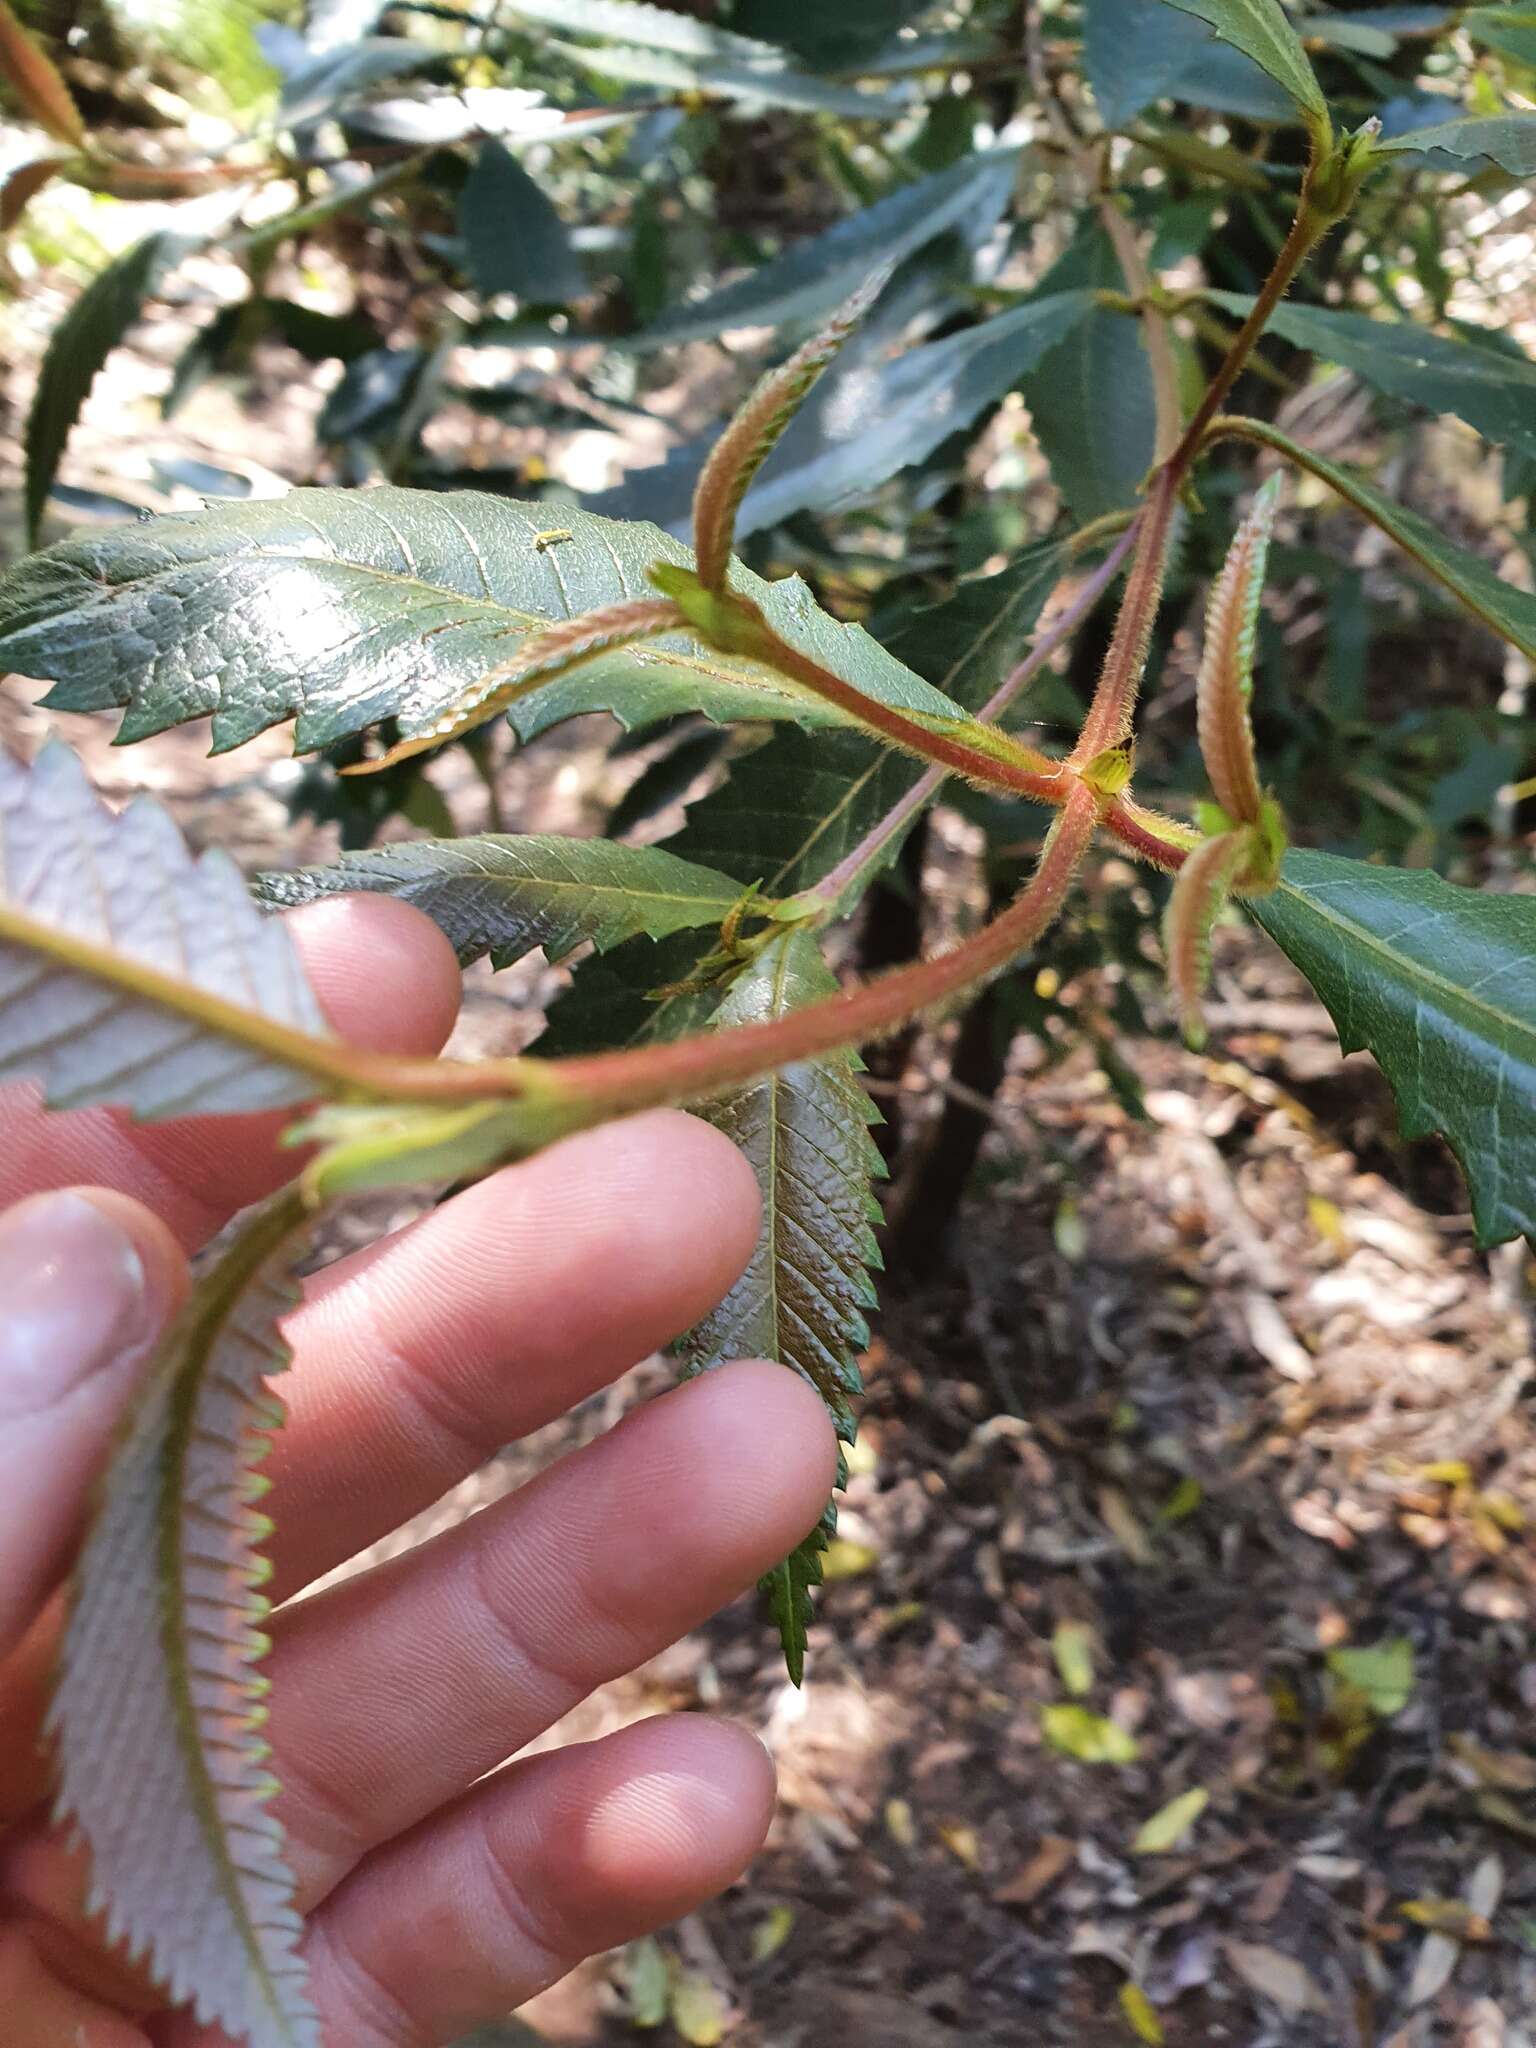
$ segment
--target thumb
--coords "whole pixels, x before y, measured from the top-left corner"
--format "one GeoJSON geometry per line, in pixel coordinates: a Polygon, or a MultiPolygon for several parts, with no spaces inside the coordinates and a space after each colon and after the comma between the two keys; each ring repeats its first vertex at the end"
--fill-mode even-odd
{"type": "Polygon", "coordinates": [[[63,1571],[88,1504],[93,1481],[109,1450],[118,1421],[161,1329],[188,1291],[187,1262],[168,1231],[147,1208],[107,1189],[85,1188],[43,1193],[0,1212],[0,1558],[0,1658],[16,1643],[63,1571]]]}

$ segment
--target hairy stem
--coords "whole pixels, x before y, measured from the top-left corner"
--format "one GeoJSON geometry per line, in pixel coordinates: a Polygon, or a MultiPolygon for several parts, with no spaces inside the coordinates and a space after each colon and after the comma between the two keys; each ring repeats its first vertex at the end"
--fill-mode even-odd
{"type": "Polygon", "coordinates": [[[1173,522],[1178,503],[1179,472],[1172,458],[1157,474],[1138,534],[1136,552],[1111,644],[1072,761],[1084,765],[1110,748],[1124,744],[1131,732],[1137,694],[1164,582],[1173,522]]]}
{"type": "Polygon", "coordinates": [[[938,731],[918,719],[871,698],[779,638],[757,613],[752,644],[744,650],[834,705],[899,748],[982,785],[1058,803],[1063,764],[1001,732],[989,729],[990,746],[986,750],[938,731]]]}
{"type": "Polygon", "coordinates": [[[413,1102],[521,1100],[544,1116],[550,1136],[659,1104],[703,1099],[788,1063],[885,1036],[914,1014],[989,976],[1036,942],[1056,917],[1094,834],[1103,800],[1076,780],[1052,826],[1032,880],[1007,911],[952,951],[847,990],[774,1021],[627,1051],[547,1061],[523,1058],[472,1063],[356,1053],[351,1056],[351,1082],[364,1095],[413,1102]]]}
{"type": "MultiPolygon", "coordinates": [[[[1084,582],[1071,601],[1022,662],[1013,667],[976,714],[982,720],[997,720],[1063,643],[1079,628],[1115,577],[1131,549],[1141,514],[1136,512],[1105,559],[1084,582]]],[[[809,893],[817,900],[833,908],[879,855],[881,849],[931,801],[947,779],[947,770],[933,765],[809,893]]],[[[1062,778],[1052,777],[1060,796],[1040,799],[1056,801],[1065,797],[1068,786],[1062,778]]]]}
{"type": "Polygon", "coordinates": [[[1295,219],[1266,280],[1195,410],[1168,464],[1181,477],[1194,459],[1207,428],[1234,385],[1273,313],[1308,254],[1334,223],[1335,216],[1313,205],[1317,165],[1314,155],[1304,176],[1295,219]]]}
{"type": "Polygon", "coordinates": [[[700,1098],[747,1081],[778,1066],[884,1036],[914,1014],[986,978],[1033,945],[1055,919],[1091,841],[1099,814],[1099,802],[1085,785],[1077,783],[1053,823],[1032,879],[1008,909],[961,945],[932,960],[920,962],[791,1013],[783,1019],[642,1049],[549,1062],[550,1078],[582,1102],[595,1119],[664,1102],[700,1098]]]}

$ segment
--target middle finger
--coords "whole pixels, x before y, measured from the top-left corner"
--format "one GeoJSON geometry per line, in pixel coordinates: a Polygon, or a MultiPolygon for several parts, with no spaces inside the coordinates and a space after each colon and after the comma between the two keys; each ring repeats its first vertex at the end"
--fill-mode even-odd
{"type": "Polygon", "coordinates": [[[813,1526],[833,1480],[835,1444],[826,1412],[810,1386],[778,1365],[734,1364],[660,1398],[511,1496],[420,1548],[287,1610],[274,1624],[272,1736],[288,1850],[306,1912],[367,1852],[424,1819],[555,1722],[591,1690],[660,1651],[783,1557],[813,1526]]]}

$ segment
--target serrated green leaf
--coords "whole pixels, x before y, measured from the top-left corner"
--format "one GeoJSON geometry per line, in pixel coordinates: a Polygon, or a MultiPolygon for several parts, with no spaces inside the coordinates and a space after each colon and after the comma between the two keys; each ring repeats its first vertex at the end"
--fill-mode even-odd
{"type": "Polygon", "coordinates": [[[0,749],[0,1074],[40,1079],[54,1107],[113,1103],[145,1119],[197,1113],[239,1113],[299,1103],[329,1089],[346,1053],[333,1042],[285,927],[260,915],[233,861],[216,847],[194,860],[168,814],[146,797],[116,816],[96,798],[75,755],[55,741],[28,768],[0,749]]]}
{"type": "Polygon", "coordinates": [[[1406,131],[1375,143],[1375,153],[1382,156],[1439,152],[1461,161],[1487,159],[1514,177],[1536,176],[1536,113],[1514,112],[1490,116],[1473,116],[1406,131]]]}
{"type": "Polygon", "coordinates": [[[256,883],[258,896],[273,906],[290,907],[331,895],[358,891],[391,894],[418,907],[445,932],[464,966],[488,954],[499,970],[541,945],[553,963],[587,940],[602,953],[637,935],[656,940],[679,930],[720,923],[741,897],[741,887],[729,877],[680,858],[666,848],[546,835],[491,835],[414,840],[343,854],[335,865],[264,874],[256,883]]]}
{"type": "Polygon", "coordinates": [[[735,526],[739,536],[779,522],[795,512],[853,502],[904,468],[926,459],[947,439],[962,432],[1076,329],[1094,307],[1093,293],[1080,289],[1031,300],[944,338],[909,349],[873,369],[861,366],[842,378],[829,373],[823,403],[794,423],[742,504],[735,526]]]}
{"type": "Polygon", "coordinates": [[[256,1470],[281,1413],[262,1383],[289,1362],[276,1325],[298,1300],[290,1275],[303,1231],[303,1203],[291,1193],[256,1214],[203,1282],[164,1340],[111,1464],[79,1562],[49,1719],[59,1763],[58,1813],[78,1826],[91,1854],[90,1910],[104,1912],[107,1937],[148,1963],[171,1997],[253,2048],[319,2048],[320,2030],[297,1949],[301,1928],[278,1825],[265,1808],[276,1786],[265,1768],[260,1684],[252,1667],[264,1650],[261,1541],[270,1526],[253,1506],[265,1487],[256,1470]]]}
{"type": "Polygon", "coordinates": [[[1395,1090],[1404,1132],[1413,1138],[1438,1131],[1454,1149],[1469,1182],[1479,1243],[1491,1245],[1536,1228],[1536,897],[1494,895],[1451,885],[1432,873],[1379,867],[1315,852],[1292,851],[1273,894],[1248,902],[1249,911],[1311,983],[1334,1019],[1344,1051],[1371,1050],[1395,1090]]]}
{"type": "Polygon", "coordinates": [[[1284,121],[1292,116],[1292,98],[1241,51],[1221,46],[1205,26],[1153,0],[1086,0],[1083,28],[1083,60],[1102,121],[1111,129],[1124,128],[1143,110],[1161,98],[1178,99],[1259,120],[1284,121]]]}
{"type": "Polygon", "coordinates": [[[841,304],[865,278],[882,265],[893,265],[957,224],[973,228],[978,217],[996,218],[1009,200],[1021,152],[1015,148],[999,148],[977,154],[942,172],[904,186],[818,234],[792,243],[771,262],[699,300],[667,311],[623,345],[627,348],[653,348],[714,335],[741,326],[780,326],[790,321],[811,321],[841,304]]]}
{"type": "MultiPolygon", "coordinates": [[[[379,489],[367,491],[313,490],[76,536],[20,563],[0,580],[0,664],[54,682],[47,706],[78,711],[125,708],[119,741],[137,740],[200,716],[212,716],[214,752],[222,752],[295,715],[298,749],[322,748],[393,716],[404,739],[428,732],[489,670],[509,662],[522,638],[554,621],[653,594],[647,572],[657,560],[689,564],[689,552],[658,530],[562,507],[560,528],[550,531],[548,509],[482,494],[379,489]]],[[[581,711],[610,710],[628,726],[700,709],[714,720],[786,718],[810,725],[848,725],[848,715],[741,658],[719,656],[682,633],[596,658],[513,705],[508,720],[524,741],[581,711]]],[[[776,634],[873,697],[925,718],[952,719],[958,710],[859,629],[830,619],[796,577],[768,584],[737,564],[732,586],[759,604],[776,634]]]]}
{"type": "MultiPolygon", "coordinates": [[[[1137,319],[1096,304],[1067,339],[1051,350],[1022,382],[1035,433],[1059,491],[1079,526],[1133,503],[1152,462],[1155,448],[1156,402],[1150,363],[1137,319]]],[[[1042,282],[1042,293],[1077,288],[1124,291],[1124,278],[1106,234],[1094,227],[1076,241],[1042,282]]]]}
{"type": "MultiPolygon", "coordinates": [[[[1518,350],[1447,337],[1403,321],[1390,321],[1333,309],[1283,302],[1270,314],[1269,328],[1297,346],[1353,371],[1379,390],[1437,412],[1456,414],[1488,439],[1536,456],[1536,366],[1518,350]]],[[[1213,290],[1205,296],[1241,319],[1252,307],[1251,297],[1213,290]]]]}
{"type": "Polygon", "coordinates": [[[1361,474],[1303,448],[1264,422],[1244,421],[1230,429],[1241,437],[1270,446],[1322,479],[1390,536],[1414,561],[1421,570],[1494,631],[1531,658],[1536,660],[1536,597],[1500,578],[1481,558],[1447,539],[1425,519],[1389,498],[1361,474]]]}
{"type": "Polygon", "coordinates": [[[1291,96],[1315,133],[1325,137],[1331,129],[1327,105],[1306,53],[1278,0],[1164,0],[1208,23],[1217,35],[1254,61],[1291,96]]]}
{"type": "Polygon", "coordinates": [[[34,542],[66,442],[92,384],[108,355],[124,338],[166,276],[198,244],[196,239],[166,231],[148,236],[112,262],[92,280],[53,331],[42,365],[25,429],[26,470],[25,503],[28,535],[34,542]]]}
{"type": "Polygon", "coordinates": [[[580,295],[585,282],[565,225],[550,200],[502,141],[492,138],[482,143],[459,199],[458,228],[465,245],[467,268],[477,291],[487,297],[508,291],[533,304],[561,304],[580,295]]]}
{"type": "MultiPolygon", "coordinates": [[[[880,1263],[872,1227],[879,1214],[871,1183],[884,1169],[868,1128],[877,1115],[859,1083],[857,1056],[848,1050],[825,1059],[798,1063],[707,1106],[702,1113],[735,1143],[757,1173],[763,1204],[762,1233],[746,1270],[721,1304],[692,1331],[684,1344],[685,1371],[695,1375],[733,1357],[776,1359],[802,1374],[819,1392],[845,1442],[855,1433],[851,1401],[863,1388],[855,1357],[869,1340],[865,1312],[875,1299],[868,1269],[880,1263]]],[[[714,1017],[718,1029],[777,1018],[835,991],[837,985],[810,932],[798,928],[771,942],[731,986],[714,1017]]],[[[820,1575],[815,1553],[829,1525],[825,1522],[765,1584],[774,1604],[792,1674],[803,1667],[807,1588],[820,1575]]]]}

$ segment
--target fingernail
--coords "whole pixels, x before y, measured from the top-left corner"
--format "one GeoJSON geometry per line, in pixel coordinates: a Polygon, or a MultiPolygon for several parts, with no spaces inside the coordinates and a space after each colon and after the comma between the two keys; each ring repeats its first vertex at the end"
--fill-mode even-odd
{"type": "Polygon", "coordinates": [[[57,1404],[80,1383],[145,1345],[157,1318],[143,1260],[129,1234],[92,1201],[69,1190],[36,1196],[0,1214],[0,1423],[39,1414],[57,1404]]]}

